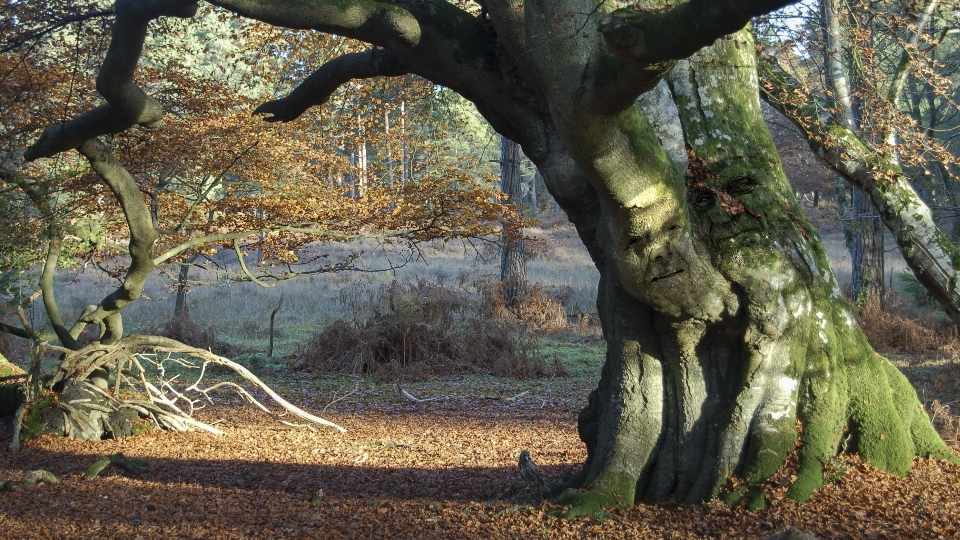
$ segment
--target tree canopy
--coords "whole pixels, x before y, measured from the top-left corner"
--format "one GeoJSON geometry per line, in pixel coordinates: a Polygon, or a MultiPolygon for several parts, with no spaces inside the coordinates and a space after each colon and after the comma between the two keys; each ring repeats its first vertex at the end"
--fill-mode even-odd
{"type": "MultiPolygon", "coordinates": [[[[96,10],[93,5],[52,2],[8,5],[3,50],[3,178],[6,188],[4,252],[8,268],[27,267],[31,261],[46,261],[41,284],[45,306],[59,340],[70,347],[85,324],[102,324],[139,296],[143,282],[156,265],[200,263],[222,249],[234,251],[245,278],[268,286],[297,275],[352,269],[356,254],[336,261],[310,245],[319,240],[379,239],[387,249],[396,246],[395,265],[416,257],[415,244],[435,238],[484,237],[514,213],[500,204],[493,177],[466,170],[443,146],[442,138],[457,130],[460,117],[435,111],[442,98],[431,83],[410,77],[353,84],[321,98],[331,106],[306,116],[293,128],[250,117],[256,106],[274,95],[280,84],[304,71],[304,57],[343,54],[348,58],[364,57],[355,41],[315,34],[285,31],[249,22],[206,8],[195,25],[175,18],[160,20],[146,42],[151,47],[140,63],[138,82],[156,98],[134,90],[131,106],[148,108],[152,119],[118,130],[124,115],[109,104],[96,106],[92,83],[103,49],[108,47],[110,10],[96,10]],[[57,266],[92,263],[124,281],[103,309],[93,308],[72,326],[63,320],[53,298],[52,275],[57,266]],[[73,140],[72,130],[105,129],[111,135],[102,141],[81,134],[80,156],[52,150],[73,140]],[[42,143],[27,150],[30,139],[48,124],[42,143]],[[129,250],[132,262],[118,265],[116,257],[129,250]],[[56,151],[55,160],[35,160],[38,155],[56,151]],[[76,121],[62,122],[89,107],[76,121]],[[279,57],[289,62],[278,68],[279,57]]],[[[122,335],[119,328],[106,334],[108,341],[122,335]]],[[[261,106],[261,112],[277,105],[274,101],[261,106]]]]}

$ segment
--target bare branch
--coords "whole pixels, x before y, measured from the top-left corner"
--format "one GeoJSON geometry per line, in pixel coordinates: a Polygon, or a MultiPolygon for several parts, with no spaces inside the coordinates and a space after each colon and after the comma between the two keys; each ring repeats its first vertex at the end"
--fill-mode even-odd
{"type": "Polygon", "coordinates": [[[0,322],[0,332],[7,333],[19,337],[28,339],[32,339],[33,337],[32,333],[28,332],[26,329],[9,325],[5,323],[0,322]]]}
{"type": "Polygon", "coordinates": [[[41,29],[24,36],[18,36],[13,39],[7,41],[0,49],[0,54],[7,53],[16,49],[28,42],[36,40],[71,24],[83,22],[93,19],[103,17],[110,16],[114,14],[112,7],[111,9],[80,14],[72,17],[68,17],[53,21],[45,27],[41,29]]]}

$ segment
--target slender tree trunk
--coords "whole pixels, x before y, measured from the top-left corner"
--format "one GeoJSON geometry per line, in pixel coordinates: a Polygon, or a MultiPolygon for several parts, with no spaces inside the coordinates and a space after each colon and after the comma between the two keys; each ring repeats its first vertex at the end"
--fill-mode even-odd
{"type": "MultiPolygon", "coordinates": [[[[873,210],[870,199],[855,187],[852,194],[852,216],[847,220],[841,211],[839,216],[851,258],[852,301],[861,308],[875,298],[883,303],[884,279],[884,269],[883,224],[873,210]]],[[[826,55],[827,81],[839,105],[845,125],[852,130],[856,130],[859,123],[854,107],[848,68],[846,64],[846,39],[840,20],[842,11],[838,10],[837,0],[821,0],[822,23],[827,44],[826,55]]]]}
{"type": "Polygon", "coordinates": [[[882,310],[885,289],[884,280],[884,237],[885,227],[868,197],[858,189],[853,190],[853,216],[849,226],[852,231],[852,242],[850,251],[852,264],[852,289],[851,298],[855,306],[862,310],[869,302],[878,301],[882,310]]]}
{"type": "Polygon", "coordinates": [[[189,274],[189,262],[186,262],[181,265],[178,275],[175,303],[173,318],[177,320],[182,318],[186,310],[186,298],[188,287],[187,283],[189,274]]]}
{"type": "Polygon", "coordinates": [[[540,180],[540,176],[539,171],[533,175],[531,180],[530,197],[531,210],[533,217],[537,217],[539,213],[538,202],[537,189],[537,185],[540,180]]]}
{"type": "MultiPolygon", "coordinates": [[[[526,273],[525,264],[525,247],[522,232],[507,235],[506,228],[502,237],[503,246],[501,250],[501,281],[503,285],[504,298],[509,305],[521,295],[525,284],[526,273]]],[[[507,196],[507,202],[519,212],[522,206],[520,164],[520,145],[501,135],[501,158],[500,162],[501,176],[501,189],[507,196]]]]}

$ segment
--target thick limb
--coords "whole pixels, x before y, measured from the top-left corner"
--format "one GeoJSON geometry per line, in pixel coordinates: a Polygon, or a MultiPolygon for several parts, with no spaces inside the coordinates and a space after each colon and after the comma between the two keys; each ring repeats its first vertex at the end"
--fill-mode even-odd
{"type": "Polygon", "coordinates": [[[288,121],[296,119],[311,107],[323,105],[339,87],[350,81],[385,76],[389,77],[400,76],[412,72],[413,68],[393,53],[383,49],[375,48],[364,52],[346,54],[324,64],[296,87],[288,96],[262,104],[254,110],[253,114],[269,115],[264,118],[267,122],[288,121]]]}
{"type": "Polygon", "coordinates": [[[667,10],[649,9],[635,6],[619,9],[604,17],[600,25],[600,29],[610,49],[626,62],[641,65],[649,65],[661,62],[686,58],[720,38],[741,30],[754,17],[765,14],[791,4],[797,0],[689,0],[667,10]]]}
{"type": "Polygon", "coordinates": [[[143,92],[132,80],[143,46],[149,21],[162,16],[191,17],[196,11],[198,3],[194,0],[118,0],[115,4],[116,19],[113,26],[111,43],[97,78],[97,89],[108,103],[86,112],[69,121],[51,126],[44,132],[40,139],[26,150],[24,156],[29,162],[44,157],[51,157],[61,152],[78,147],[85,141],[104,134],[120,132],[134,125],[155,126],[162,120],[162,108],[158,102],[143,92]]]}
{"type": "Polygon", "coordinates": [[[85,310],[80,322],[87,324],[103,324],[102,343],[110,343],[122,337],[122,324],[119,311],[140,297],[145,282],[154,268],[152,250],[157,234],[153,226],[150,212],[134,179],[112,154],[108,148],[96,138],[85,142],[79,150],[88,160],[93,168],[111,189],[122,209],[127,221],[130,237],[128,249],[131,259],[127,274],[121,286],[104,298],[96,308],[85,310]]]}

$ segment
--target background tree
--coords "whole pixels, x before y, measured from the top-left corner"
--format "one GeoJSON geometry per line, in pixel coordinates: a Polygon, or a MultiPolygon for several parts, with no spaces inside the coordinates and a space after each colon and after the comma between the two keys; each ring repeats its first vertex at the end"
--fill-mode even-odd
{"type": "MultiPolygon", "coordinates": [[[[504,298],[508,304],[513,304],[518,296],[522,294],[526,278],[524,238],[521,231],[511,230],[506,225],[501,238],[504,245],[501,249],[500,278],[503,285],[504,298]]],[[[500,141],[500,155],[501,189],[506,196],[506,202],[512,206],[518,214],[522,212],[521,153],[519,145],[505,137],[501,136],[500,141]]]]}
{"type": "MultiPolygon", "coordinates": [[[[836,285],[816,234],[803,218],[760,114],[753,40],[743,28],[751,18],[782,6],[786,1],[740,1],[643,2],[626,8],[577,0],[510,2],[485,1],[480,16],[445,2],[356,0],[348,9],[323,3],[265,3],[249,0],[219,0],[215,3],[242,16],[289,28],[314,28],[374,44],[367,52],[324,60],[289,96],[259,106],[269,120],[292,120],[311,106],[323,104],[331,90],[353,79],[413,73],[467,97],[498,132],[519,143],[575,226],[601,273],[597,304],[608,348],[601,378],[577,424],[589,455],[581,472],[556,484],[570,489],[559,500],[574,505],[567,515],[598,511],[600,507],[643,499],[699,502],[715,494],[734,476],[744,479],[729,495],[762,505],[764,495],[754,488],[774,473],[795,450],[800,464],[791,494],[802,500],[823,483],[824,466],[840,451],[856,452],[878,467],[905,475],[916,455],[950,456],[903,375],[871,350],[836,285]],[[691,155],[686,179],[671,160],[635,99],[667,77],[691,155]]],[[[111,122],[85,132],[75,123],[53,128],[26,152],[30,159],[48,158],[118,127],[152,122],[137,112],[146,98],[133,82],[140,44],[152,19],[163,16],[191,17],[196,5],[182,0],[135,2],[120,0],[110,47],[98,77],[111,122]]]]}
{"type": "MultiPolygon", "coordinates": [[[[924,129],[922,120],[929,105],[920,105],[920,96],[908,92],[911,86],[935,89],[939,105],[952,102],[951,69],[929,53],[941,47],[953,47],[952,4],[932,1],[900,3],[863,3],[802,5],[795,14],[817,23],[812,33],[795,25],[776,25],[764,34],[780,54],[769,54],[761,64],[764,96],[769,103],[788,116],[806,136],[812,149],[825,163],[868,197],[888,230],[893,233],[904,259],[921,282],[955,322],[960,322],[960,299],[954,286],[959,250],[937,226],[934,213],[921,195],[952,194],[954,181],[948,171],[957,160],[948,143],[953,139],[950,130],[924,129]],[[793,48],[803,43],[802,52],[793,48]]],[[[878,276],[880,258],[877,252],[873,270],[860,273],[878,276]]],[[[867,207],[855,201],[854,214],[865,212],[867,207]]],[[[944,206],[945,200],[927,197],[934,206],[944,206]]],[[[945,120],[943,109],[936,121],[941,126],[945,120]]],[[[880,242],[873,240],[873,252],[879,251],[880,242]]],[[[871,226],[857,230],[876,230],[871,226]]]]}

